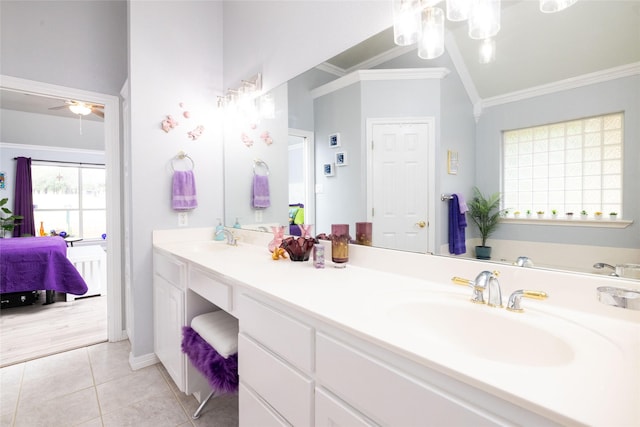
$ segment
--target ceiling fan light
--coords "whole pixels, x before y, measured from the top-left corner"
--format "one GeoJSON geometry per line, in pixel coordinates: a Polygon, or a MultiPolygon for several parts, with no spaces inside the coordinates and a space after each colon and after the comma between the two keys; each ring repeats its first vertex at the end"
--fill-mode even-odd
{"type": "Polygon", "coordinates": [[[453,21],[463,21],[468,19],[471,5],[471,0],[446,0],[446,16],[448,20],[453,21]]]}
{"type": "Polygon", "coordinates": [[[540,0],[539,4],[541,12],[546,13],[553,13],[561,11],[569,7],[578,1],[576,0],[540,0]]]}
{"type": "Polygon", "coordinates": [[[420,0],[393,0],[394,32],[394,40],[397,45],[402,46],[407,46],[416,43],[419,37],[420,21],[420,0]]]}
{"type": "Polygon", "coordinates": [[[473,39],[481,40],[493,37],[500,31],[500,16],[501,4],[500,0],[473,0],[471,7],[468,21],[469,37],[473,39]]]}
{"type": "Polygon", "coordinates": [[[421,13],[421,34],[418,49],[418,57],[425,59],[431,59],[436,58],[444,53],[444,12],[439,8],[428,7],[421,13]]]}
{"type": "Polygon", "coordinates": [[[85,116],[91,113],[91,108],[85,104],[83,103],[76,103],[78,104],[73,104],[69,105],[69,110],[76,114],[85,116]]]}

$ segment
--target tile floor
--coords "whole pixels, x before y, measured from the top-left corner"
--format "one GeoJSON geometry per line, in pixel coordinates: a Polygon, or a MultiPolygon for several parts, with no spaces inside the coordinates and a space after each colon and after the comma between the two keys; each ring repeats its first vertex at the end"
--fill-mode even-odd
{"type": "Polygon", "coordinates": [[[179,391],[164,368],[159,364],[135,371],[131,370],[128,363],[130,345],[127,340],[115,343],[103,343],[17,364],[0,369],[0,426],[91,426],[223,426],[238,426],[238,404],[237,395],[227,395],[218,397],[209,402],[199,420],[192,420],[191,415],[198,406],[198,400],[179,391]]]}

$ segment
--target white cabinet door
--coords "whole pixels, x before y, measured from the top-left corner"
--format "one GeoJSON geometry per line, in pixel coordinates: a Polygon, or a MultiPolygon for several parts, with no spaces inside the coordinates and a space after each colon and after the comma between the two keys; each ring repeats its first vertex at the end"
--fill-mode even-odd
{"type": "Polygon", "coordinates": [[[156,355],[169,373],[180,390],[185,392],[185,357],[181,350],[182,328],[184,324],[184,292],[156,274],[154,280],[154,293],[153,297],[154,305],[154,348],[156,355]]]}

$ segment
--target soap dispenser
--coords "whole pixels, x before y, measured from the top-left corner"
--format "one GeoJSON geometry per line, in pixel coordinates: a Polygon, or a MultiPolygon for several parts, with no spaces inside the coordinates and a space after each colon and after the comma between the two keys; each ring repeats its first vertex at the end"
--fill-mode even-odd
{"type": "Polygon", "coordinates": [[[240,229],[241,227],[241,226],[237,217],[236,216],[236,220],[233,226],[233,228],[240,229]]]}
{"type": "Polygon", "coordinates": [[[221,241],[225,239],[225,236],[223,232],[222,234],[222,230],[224,229],[224,227],[221,222],[221,218],[217,218],[219,222],[218,224],[215,228],[215,234],[214,239],[217,241],[221,241]]]}

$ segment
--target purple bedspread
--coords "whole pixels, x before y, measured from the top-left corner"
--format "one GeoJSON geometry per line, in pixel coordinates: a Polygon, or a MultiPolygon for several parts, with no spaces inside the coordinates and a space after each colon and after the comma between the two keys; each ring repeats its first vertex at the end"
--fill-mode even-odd
{"type": "Polygon", "coordinates": [[[0,239],[0,293],[5,293],[38,290],[51,290],[79,295],[85,294],[88,288],[84,280],[76,268],[66,257],[67,248],[66,243],[61,237],[31,237],[0,239]]]}

